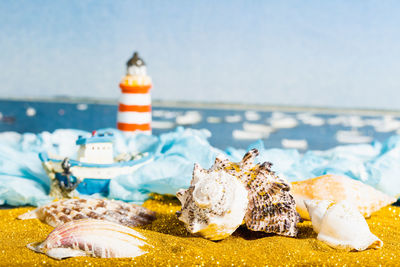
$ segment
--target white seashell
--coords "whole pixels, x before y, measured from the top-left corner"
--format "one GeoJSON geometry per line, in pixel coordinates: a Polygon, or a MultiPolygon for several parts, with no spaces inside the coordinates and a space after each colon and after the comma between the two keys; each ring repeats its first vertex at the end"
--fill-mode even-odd
{"type": "Polygon", "coordinates": [[[146,238],[132,229],[119,224],[101,220],[85,219],[84,220],[72,221],[64,224],[54,229],[42,243],[36,244],[29,244],[27,247],[37,252],[43,253],[53,258],[58,259],[80,256],[90,256],[104,258],[112,258],[135,257],[148,253],[140,248],[149,244],[144,241],[146,238]]]}
{"type": "Polygon", "coordinates": [[[182,204],[182,210],[177,213],[179,221],[184,222],[185,226],[190,233],[199,235],[211,240],[221,240],[232,234],[242,223],[245,215],[248,204],[247,191],[242,183],[235,177],[225,172],[217,169],[222,162],[221,158],[217,158],[213,167],[209,170],[205,170],[195,163],[191,185],[188,189],[182,189],[177,192],[177,196],[182,204]]]}
{"type": "Polygon", "coordinates": [[[379,238],[372,234],[365,219],[355,206],[345,200],[335,204],[334,202],[326,200],[306,200],[304,201],[310,215],[314,231],[318,234],[317,239],[326,243],[332,247],[347,250],[352,250],[361,251],[370,248],[378,249],[382,247],[383,243],[379,238]]]}

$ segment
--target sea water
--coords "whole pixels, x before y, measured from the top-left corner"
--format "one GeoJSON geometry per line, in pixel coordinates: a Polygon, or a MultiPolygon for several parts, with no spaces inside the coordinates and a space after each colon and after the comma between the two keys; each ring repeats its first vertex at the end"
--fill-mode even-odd
{"type": "MultiPolygon", "coordinates": [[[[197,129],[208,129],[211,133],[209,140],[211,145],[220,149],[225,149],[229,147],[245,149],[255,141],[259,139],[263,140],[266,148],[295,148],[301,151],[310,150],[325,150],[343,144],[368,143],[372,141],[383,141],[392,135],[400,133],[400,117],[389,115],[355,115],[320,113],[301,111],[284,112],[271,110],[269,111],[253,109],[221,109],[213,108],[161,107],[153,106],[153,134],[157,135],[174,130],[178,126],[197,129]]],[[[51,132],[61,128],[76,129],[90,131],[102,128],[112,128],[116,126],[117,105],[78,103],[70,103],[18,101],[0,100],[0,132],[8,131],[39,133],[45,131],[51,132]]]]}

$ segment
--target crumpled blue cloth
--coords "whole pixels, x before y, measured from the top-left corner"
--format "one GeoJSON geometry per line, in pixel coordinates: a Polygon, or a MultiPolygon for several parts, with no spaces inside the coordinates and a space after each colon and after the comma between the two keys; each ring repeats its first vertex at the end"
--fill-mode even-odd
{"type": "MultiPolygon", "coordinates": [[[[396,197],[400,197],[400,135],[395,135],[386,140],[383,144],[375,141],[370,144],[362,144],[338,146],[328,150],[322,151],[308,151],[301,155],[297,150],[291,149],[265,149],[264,144],[260,141],[250,146],[248,149],[256,148],[260,151],[259,162],[268,161],[273,163],[272,169],[279,175],[284,177],[290,182],[303,180],[327,174],[332,174],[343,175],[364,182],[389,195],[396,197]]],[[[238,161],[246,151],[229,148],[226,152],[233,160],[238,161]]]]}
{"type": "MultiPolygon", "coordinates": [[[[198,163],[204,168],[210,168],[218,154],[225,154],[231,161],[240,161],[247,150],[230,148],[223,151],[211,146],[206,139],[210,136],[209,130],[184,129],[180,127],[174,131],[158,136],[139,135],[127,137],[115,129],[102,129],[115,134],[114,150],[116,155],[122,153],[148,152],[153,160],[141,167],[132,174],[117,177],[110,182],[110,191],[108,197],[133,202],[143,202],[150,192],[174,194],[180,188],[187,188],[190,184],[194,162],[198,163]]],[[[257,148],[260,152],[258,162],[269,161],[273,163],[273,170],[290,181],[302,180],[330,173],[344,175],[371,185],[380,190],[390,195],[400,197],[400,136],[393,136],[382,144],[376,141],[370,144],[340,146],[324,151],[309,151],[304,154],[292,149],[265,149],[263,142],[259,140],[248,148],[257,148]]],[[[41,205],[52,201],[48,195],[50,183],[38,157],[38,153],[47,152],[73,158],[76,156],[77,148],[75,141],[79,135],[89,135],[84,131],[68,129],[60,129],[52,133],[46,132],[35,134],[30,133],[20,134],[13,132],[0,133],[0,205],[5,204],[16,206],[25,205],[41,205]]]]}

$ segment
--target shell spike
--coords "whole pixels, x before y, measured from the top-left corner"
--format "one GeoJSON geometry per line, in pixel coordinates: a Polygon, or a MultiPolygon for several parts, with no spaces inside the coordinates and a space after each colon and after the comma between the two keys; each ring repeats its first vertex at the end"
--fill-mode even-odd
{"type": "Polygon", "coordinates": [[[184,197],[186,190],[184,189],[180,189],[176,194],[177,198],[182,202],[184,201],[184,197]]]}
{"type": "Polygon", "coordinates": [[[223,160],[219,157],[221,156],[217,156],[215,160],[214,165],[218,165],[222,164],[223,160]]]}
{"type": "Polygon", "coordinates": [[[262,169],[268,172],[272,172],[273,173],[272,169],[271,171],[272,163],[270,162],[265,162],[260,165],[260,169],[262,169]]]}
{"type": "Polygon", "coordinates": [[[202,167],[197,163],[195,163],[194,166],[193,171],[194,173],[198,173],[203,171],[202,167]]]}
{"type": "Polygon", "coordinates": [[[253,149],[249,151],[244,155],[244,156],[241,162],[240,163],[240,167],[243,169],[248,169],[253,166],[254,161],[257,156],[259,155],[259,151],[257,149],[253,149]]]}
{"type": "Polygon", "coordinates": [[[198,178],[199,180],[201,176],[202,178],[202,173],[204,173],[204,170],[199,164],[195,163],[194,165],[193,172],[192,176],[196,178],[191,181],[191,185],[192,185],[198,182],[198,178]]]}
{"type": "Polygon", "coordinates": [[[219,154],[216,158],[214,163],[210,170],[210,171],[218,169],[223,167],[224,163],[225,165],[227,161],[227,159],[223,154],[219,154]]]}

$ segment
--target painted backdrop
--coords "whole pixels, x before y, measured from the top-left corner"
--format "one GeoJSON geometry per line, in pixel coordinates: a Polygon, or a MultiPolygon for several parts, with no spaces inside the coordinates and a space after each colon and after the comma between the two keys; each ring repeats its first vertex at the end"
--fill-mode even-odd
{"type": "Polygon", "coordinates": [[[195,101],[338,107],[400,109],[400,1],[170,1],[14,1],[2,0],[0,4],[0,98],[29,97],[35,98],[64,96],[115,99],[119,96],[118,82],[125,72],[125,63],[134,50],[138,50],[148,66],[148,71],[154,81],[153,98],[160,100],[195,101]]]}

